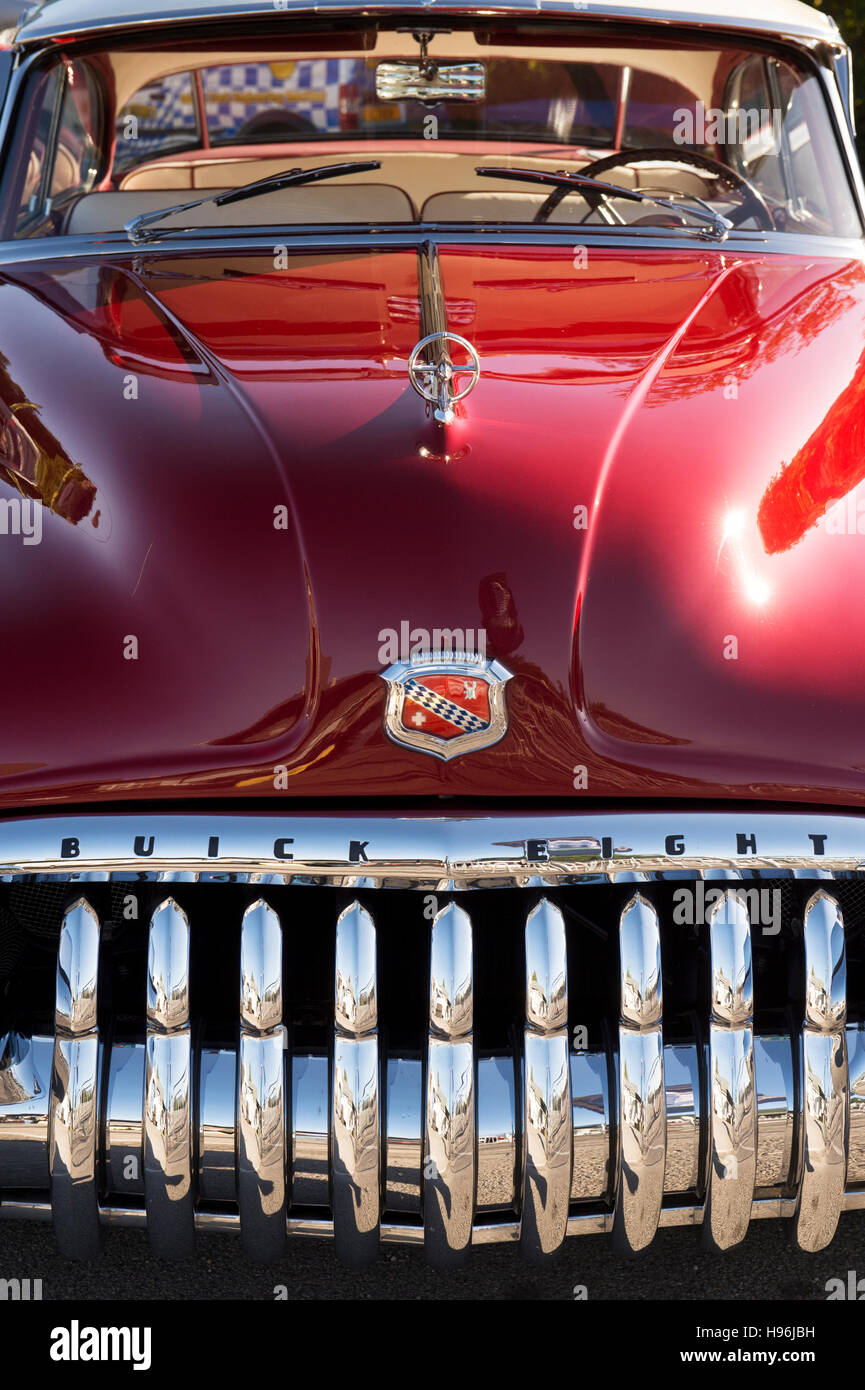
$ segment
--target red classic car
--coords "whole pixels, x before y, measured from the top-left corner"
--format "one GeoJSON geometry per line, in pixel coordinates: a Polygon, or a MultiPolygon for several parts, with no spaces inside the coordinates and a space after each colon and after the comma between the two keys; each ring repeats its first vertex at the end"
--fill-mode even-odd
{"type": "Polygon", "coordinates": [[[289,1235],[331,1236],[342,1259],[364,1264],[388,1241],[420,1244],[437,1267],[461,1262],[473,1245],[516,1241],[530,1260],[551,1255],[568,1235],[609,1231],[625,1252],[645,1248],[661,1225],[698,1225],[713,1250],[736,1245],[755,1218],[784,1218],[800,1250],[826,1247],[843,1212],[865,1208],[865,549],[865,190],[854,153],[849,54],[832,20],[795,0],[484,0],[364,0],[45,0],[0,32],[0,629],[10,700],[0,736],[0,1217],[52,1220],[63,1252],[89,1258],[106,1223],[144,1224],[159,1255],[189,1254],[197,1231],[238,1229],[251,1256],[277,1259],[289,1235]]]}

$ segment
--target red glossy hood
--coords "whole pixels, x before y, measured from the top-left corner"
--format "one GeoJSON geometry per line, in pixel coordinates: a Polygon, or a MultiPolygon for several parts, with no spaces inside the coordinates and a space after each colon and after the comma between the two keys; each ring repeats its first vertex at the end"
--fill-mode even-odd
{"type": "Polygon", "coordinates": [[[476,344],[483,375],[445,438],[407,382],[406,359],[420,335],[415,252],[296,254],[282,259],[222,251],[6,267],[0,280],[0,421],[6,442],[0,501],[22,490],[42,501],[42,543],[0,534],[6,712],[0,747],[0,805],[10,807],[71,801],[262,796],[741,797],[856,804],[864,802],[865,525],[865,273],[859,262],[689,247],[664,252],[567,248],[441,247],[440,258],[451,328],[476,344]],[[393,745],[383,732],[382,632],[409,627],[487,629],[487,652],[508,666],[509,731],[499,745],[446,762],[393,745]]]}

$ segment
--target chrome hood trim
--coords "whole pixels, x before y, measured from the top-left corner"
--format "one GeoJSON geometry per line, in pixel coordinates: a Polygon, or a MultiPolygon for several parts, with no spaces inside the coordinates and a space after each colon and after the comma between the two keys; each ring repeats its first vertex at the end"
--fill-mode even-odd
{"type": "Polygon", "coordinates": [[[306,882],[352,887],[362,875],[365,886],[484,888],[538,882],[556,884],[590,880],[617,881],[622,875],[710,874],[716,869],[820,877],[822,872],[865,873],[865,817],[812,811],[779,814],[746,810],[715,812],[670,810],[657,811],[483,813],[325,813],[266,815],[218,812],[190,815],[155,812],[47,815],[0,821],[0,880],[33,875],[56,876],[70,881],[124,879],[170,881],[181,874],[187,881],[306,882]]]}

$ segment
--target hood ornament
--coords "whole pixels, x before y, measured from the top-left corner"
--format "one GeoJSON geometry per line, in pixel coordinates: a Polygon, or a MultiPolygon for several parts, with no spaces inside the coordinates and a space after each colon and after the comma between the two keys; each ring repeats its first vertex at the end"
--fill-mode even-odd
{"type": "Polygon", "coordinates": [[[442,424],[451,424],[454,418],[453,405],[469,394],[477,383],[480,373],[480,362],[476,349],[464,338],[447,330],[426,335],[414,348],[409,359],[408,372],[412,386],[424,399],[434,404],[434,418],[442,424]],[[456,343],[468,354],[469,362],[465,365],[455,364],[447,346],[449,342],[456,343]],[[461,390],[456,389],[455,384],[457,377],[470,376],[468,384],[461,390]]]}
{"type": "Polygon", "coordinates": [[[495,744],[505,735],[508,725],[504,686],[513,675],[499,661],[482,659],[477,653],[460,651],[418,653],[409,660],[396,662],[380,675],[388,687],[384,722],[387,735],[397,744],[447,760],[495,744]]]}
{"type": "Polygon", "coordinates": [[[408,362],[408,373],[413,389],[425,400],[432,403],[434,419],[445,426],[454,422],[454,404],[467,396],[477,383],[480,373],[480,362],[476,350],[468,340],[449,331],[447,307],[437,246],[432,240],[420,244],[417,254],[418,308],[423,336],[413,349],[408,362]],[[469,376],[468,384],[461,390],[457,388],[457,378],[469,376]],[[449,345],[456,345],[459,360],[455,363],[449,345]],[[468,364],[461,364],[467,353],[468,364]]]}

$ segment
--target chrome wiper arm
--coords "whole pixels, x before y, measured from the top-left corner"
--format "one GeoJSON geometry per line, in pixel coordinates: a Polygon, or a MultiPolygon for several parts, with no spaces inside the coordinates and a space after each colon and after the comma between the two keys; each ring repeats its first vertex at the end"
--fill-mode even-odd
{"type": "MultiPolygon", "coordinates": [[[[125,224],[125,230],[134,243],[146,241],[151,234],[147,229],[170,215],[185,212],[209,204],[221,206],[279,190],[286,187],[300,185],[349,174],[381,169],[380,161],[368,160],[343,162],[306,170],[299,168],[292,168],[217,194],[212,194],[186,203],[170,206],[139,215],[125,224]]],[[[169,230],[184,230],[177,228],[169,230]]]]}
{"type": "Polygon", "coordinates": [[[571,187],[597,192],[605,197],[614,197],[640,203],[649,203],[679,214],[685,212],[704,225],[700,230],[701,235],[712,236],[722,240],[733,227],[733,223],[710,208],[698,198],[699,207],[684,206],[662,197],[620,187],[577,173],[528,169],[517,169],[477,166],[475,172],[480,176],[491,177],[551,185],[565,190],[571,187]]]}

